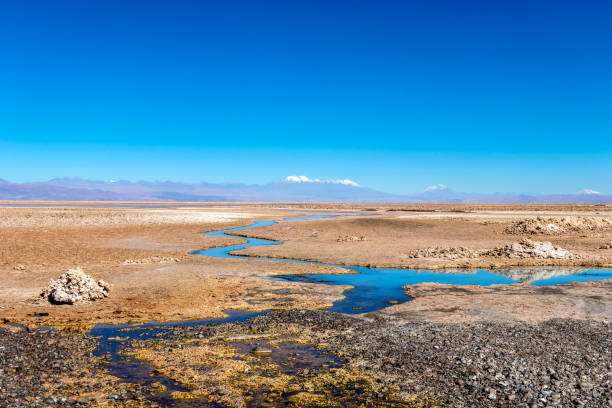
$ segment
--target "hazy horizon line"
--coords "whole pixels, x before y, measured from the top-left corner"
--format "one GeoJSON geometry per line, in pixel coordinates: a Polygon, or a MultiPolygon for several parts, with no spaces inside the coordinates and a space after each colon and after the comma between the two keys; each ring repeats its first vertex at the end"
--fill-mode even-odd
{"type": "Polygon", "coordinates": [[[402,193],[391,193],[364,185],[347,178],[345,179],[311,179],[306,176],[296,176],[292,175],[277,179],[258,183],[249,183],[238,181],[230,181],[214,182],[203,180],[193,181],[189,181],[166,179],[129,179],[125,178],[109,179],[91,179],[78,176],[53,177],[46,180],[18,181],[12,181],[4,177],[0,177],[0,181],[4,181],[12,184],[29,184],[38,183],[42,184],[49,183],[55,180],[78,180],[88,182],[95,182],[111,184],[125,182],[134,184],[143,183],[160,183],[191,184],[195,185],[200,184],[206,184],[221,185],[228,184],[250,186],[263,186],[274,183],[319,183],[340,184],[352,187],[369,189],[379,191],[387,194],[401,196],[408,196],[414,194],[420,194],[433,193],[437,191],[444,191],[462,194],[483,195],[525,195],[544,196],[567,195],[580,195],[607,196],[612,194],[587,187],[582,188],[578,191],[568,192],[544,192],[522,191],[494,191],[490,192],[480,191],[466,191],[456,190],[450,186],[441,183],[424,187],[420,189],[402,193]],[[303,178],[299,180],[295,178],[303,178]]]}

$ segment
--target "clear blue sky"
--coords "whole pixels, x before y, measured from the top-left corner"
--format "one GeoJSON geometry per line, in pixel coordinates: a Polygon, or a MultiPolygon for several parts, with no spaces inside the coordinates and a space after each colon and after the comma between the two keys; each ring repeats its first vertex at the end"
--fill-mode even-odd
{"type": "Polygon", "coordinates": [[[294,174],[324,179],[348,178],[386,192],[409,193],[440,182],[460,191],[496,192],[573,192],[586,187],[612,194],[612,2],[608,1],[230,1],[71,1],[3,1],[0,5],[0,177],[17,182],[72,176],[87,178],[264,183],[294,174]]]}

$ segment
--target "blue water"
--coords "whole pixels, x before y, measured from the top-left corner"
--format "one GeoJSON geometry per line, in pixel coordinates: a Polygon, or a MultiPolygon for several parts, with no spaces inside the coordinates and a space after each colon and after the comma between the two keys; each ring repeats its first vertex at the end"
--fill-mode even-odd
{"type": "Polygon", "coordinates": [[[358,267],[344,267],[356,273],[350,274],[303,275],[287,275],[275,277],[272,279],[299,282],[322,283],[336,285],[349,285],[355,287],[344,293],[345,299],[336,303],[328,310],[343,313],[362,313],[374,311],[386,307],[391,303],[404,302],[410,300],[401,286],[425,282],[432,282],[461,285],[472,284],[480,285],[507,284],[516,282],[515,280],[487,271],[481,270],[462,273],[441,273],[430,271],[420,271],[404,269],[385,269],[358,267]]]}
{"type": "Polygon", "coordinates": [[[90,330],[89,334],[93,336],[100,336],[103,340],[93,352],[95,356],[101,356],[109,352],[116,354],[120,347],[124,346],[123,342],[112,340],[109,341],[108,338],[117,337],[128,340],[145,340],[169,333],[168,329],[174,327],[191,327],[209,324],[225,323],[243,321],[267,312],[253,312],[230,310],[225,310],[229,317],[223,318],[200,319],[196,320],[163,322],[163,323],[154,321],[144,324],[135,325],[129,324],[99,324],[95,326],[90,330]]]}
{"type": "MultiPolygon", "coordinates": [[[[194,254],[203,255],[220,258],[233,258],[239,256],[230,255],[230,252],[237,251],[248,247],[261,246],[280,245],[282,242],[263,239],[240,237],[247,241],[246,243],[221,247],[211,248],[206,250],[194,252],[194,254]]],[[[271,226],[277,223],[276,221],[256,221],[249,226],[217,231],[208,232],[204,235],[234,238],[236,236],[228,233],[237,232],[255,228],[271,226]]],[[[317,218],[332,218],[336,215],[322,214],[317,214],[308,216],[285,218],[284,221],[299,221],[317,218]]],[[[264,258],[267,260],[277,260],[272,258],[264,258]]]]}
{"type": "MultiPolygon", "coordinates": [[[[202,251],[194,252],[194,254],[203,255],[220,258],[230,258],[235,256],[230,255],[229,252],[236,251],[253,246],[260,246],[279,245],[283,242],[278,242],[269,240],[252,238],[244,238],[247,242],[243,244],[234,245],[212,248],[202,251]]],[[[244,230],[254,228],[270,226],[276,223],[275,221],[257,221],[250,226],[236,228],[220,231],[216,231],[205,233],[205,235],[234,238],[236,236],[228,235],[227,233],[243,231],[244,230]]]]}
{"type": "MultiPolygon", "coordinates": [[[[176,327],[189,327],[210,324],[244,321],[268,312],[249,312],[227,310],[228,318],[223,318],[159,323],[153,322],[138,325],[124,324],[115,325],[99,324],[95,326],[90,330],[89,334],[98,337],[98,344],[93,353],[96,356],[109,356],[103,364],[110,374],[126,382],[141,384],[145,386],[150,386],[154,383],[159,383],[166,387],[165,392],[147,394],[148,398],[162,406],[175,406],[176,402],[171,395],[173,391],[189,392],[190,388],[158,374],[147,361],[126,357],[121,351],[131,347],[130,340],[143,340],[163,337],[171,334],[169,328],[176,327]]],[[[188,406],[216,407],[218,405],[199,400],[188,406]]]]}
{"type": "MultiPolygon", "coordinates": [[[[320,283],[334,285],[348,285],[354,287],[344,292],[345,299],[334,303],[329,310],[344,313],[363,313],[378,310],[391,304],[410,300],[401,286],[428,282],[458,285],[475,285],[486,286],[496,284],[508,284],[520,282],[524,280],[538,286],[553,285],[581,281],[612,279],[612,270],[580,270],[575,268],[557,267],[525,267],[503,270],[471,270],[465,269],[449,271],[435,271],[403,269],[373,268],[327,264],[315,262],[277,258],[256,258],[261,260],[305,263],[320,265],[341,267],[347,270],[347,274],[303,275],[290,275],[278,276],[270,279],[298,282],[320,283]],[[543,274],[546,278],[528,281],[539,274],[543,274]]],[[[260,246],[279,245],[283,242],[262,239],[241,237],[248,242],[242,244],[213,248],[193,253],[195,254],[221,258],[244,258],[244,256],[232,255],[232,251],[238,251],[247,247],[260,246]]],[[[235,237],[234,233],[249,229],[274,225],[277,221],[257,221],[249,226],[205,233],[207,235],[222,237],[235,237]]],[[[298,221],[316,218],[330,218],[336,215],[317,214],[308,216],[287,218],[282,221],[298,221]]]]}

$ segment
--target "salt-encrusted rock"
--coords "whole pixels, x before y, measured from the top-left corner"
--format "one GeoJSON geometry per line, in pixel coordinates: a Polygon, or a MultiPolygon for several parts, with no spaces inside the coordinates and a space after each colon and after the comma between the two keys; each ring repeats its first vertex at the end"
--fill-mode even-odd
{"type": "Polygon", "coordinates": [[[458,259],[471,259],[489,256],[497,258],[521,258],[544,259],[576,259],[580,257],[562,248],[553,246],[551,242],[543,242],[533,241],[526,238],[518,242],[504,246],[491,249],[478,250],[474,250],[464,247],[437,247],[423,248],[410,251],[406,254],[408,258],[433,258],[453,260],[458,259]]]}
{"type": "Polygon", "coordinates": [[[101,299],[108,296],[110,288],[109,284],[102,280],[95,281],[92,277],[84,273],[81,268],[70,269],[67,273],[60,276],[58,280],[50,280],[47,288],[40,294],[52,303],[61,303],[74,304],[72,303],[91,301],[101,299]]]}
{"type": "Polygon", "coordinates": [[[533,241],[527,238],[517,242],[506,246],[487,251],[480,254],[499,257],[518,258],[556,259],[574,259],[578,257],[569,251],[562,248],[553,246],[551,242],[543,242],[533,241]]]}

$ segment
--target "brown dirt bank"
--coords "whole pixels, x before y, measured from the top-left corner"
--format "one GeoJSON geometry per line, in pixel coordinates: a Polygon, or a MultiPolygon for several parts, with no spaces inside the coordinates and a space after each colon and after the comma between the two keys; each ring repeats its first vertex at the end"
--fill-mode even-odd
{"type": "Polygon", "coordinates": [[[612,320],[612,279],[604,281],[576,282],[568,284],[551,286],[536,286],[525,283],[506,285],[494,285],[485,287],[474,285],[461,286],[432,283],[425,283],[404,286],[406,293],[411,297],[411,301],[365,315],[365,317],[375,317],[399,323],[416,320],[452,323],[480,321],[518,321],[530,323],[536,323],[555,318],[565,318],[604,321],[612,320]]]}

